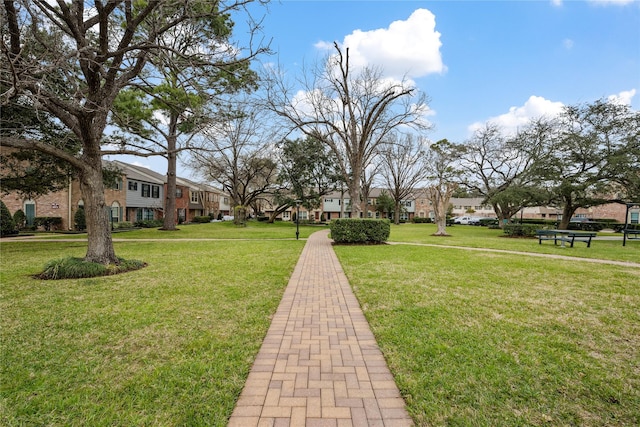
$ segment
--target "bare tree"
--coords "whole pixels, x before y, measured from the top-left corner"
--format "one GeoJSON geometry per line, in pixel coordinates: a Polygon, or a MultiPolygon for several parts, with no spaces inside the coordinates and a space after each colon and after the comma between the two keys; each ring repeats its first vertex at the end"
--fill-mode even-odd
{"type": "Polygon", "coordinates": [[[335,43],[335,54],[328,57],[325,63],[300,82],[305,92],[303,96],[286,82],[283,75],[276,70],[266,78],[266,107],[282,117],[306,135],[317,139],[328,145],[336,156],[351,199],[352,213],[358,218],[362,211],[360,207],[362,174],[373,158],[379,145],[386,140],[389,134],[400,127],[408,126],[418,129],[428,128],[429,124],[421,119],[427,108],[427,98],[425,94],[414,96],[415,91],[406,81],[394,82],[384,78],[381,69],[367,66],[356,74],[349,63],[349,49],[342,49],[335,43]]]}
{"type": "Polygon", "coordinates": [[[437,231],[432,235],[439,236],[448,236],[446,229],[446,217],[451,197],[458,186],[457,182],[459,179],[460,171],[457,167],[458,153],[458,148],[445,139],[431,145],[430,150],[427,155],[426,163],[428,172],[427,180],[431,183],[425,188],[426,196],[431,202],[434,213],[434,219],[437,226],[437,231]]]}
{"type": "Polygon", "coordinates": [[[386,184],[390,195],[394,200],[394,223],[399,225],[401,206],[402,202],[412,195],[419,184],[423,183],[429,172],[425,164],[426,142],[423,138],[412,135],[396,135],[391,136],[390,141],[380,148],[381,174],[386,184]]]}
{"type": "Polygon", "coordinates": [[[225,192],[230,195],[233,206],[244,210],[271,191],[276,182],[278,174],[278,166],[274,159],[272,143],[274,136],[266,126],[268,120],[263,111],[246,99],[228,104],[220,109],[227,113],[218,115],[219,120],[211,124],[203,133],[204,137],[199,146],[200,149],[191,152],[191,167],[206,179],[220,184],[225,192]]]}
{"type": "Polygon", "coordinates": [[[1,94],[2,105],[15,96],[25,97],[35,110],[48,111],[75,134],[83,147],[78,155],[73,155],[61,148],[38,140],[19,137],[3,138],[3,144],[17,148],[35,150],[55,156],[73,165],[77,170],[85,207],[88,233],[88,247],[85,260],[106,264],[119,262],[114,250],[111,236],[102,175],[103,136],[114,101],[120,90],[129,85],[142,74],[152,53],[164,48],[156,42],[166,33],[184,24],[207,17],[213,19],[244,7],[250,1],[210,2],[185,2],[162,0],[138,3],[127,1],[92,1],[90,7],[83,1],[5,0],[2,8],[3,30],[1,71],[2,87],[9,88],[1,94]]]}

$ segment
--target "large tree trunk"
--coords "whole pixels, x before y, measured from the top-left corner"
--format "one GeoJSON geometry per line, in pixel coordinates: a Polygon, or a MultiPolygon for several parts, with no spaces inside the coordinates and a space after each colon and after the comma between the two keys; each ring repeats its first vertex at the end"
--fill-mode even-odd
{"type": "Polygon", "coordinates": [[[577,208],[573,207],[573,206],[570,202],[566,202],[564,208],[563,206],[563,211],[562,218],[559,225],[559,229],[565,230],[568,229],[571,218],[575,212],[577,208]]]}
{"type": "Polygon", "coordinates": [[[447,208],[452,194],[456,187],[455,184],[442,184],[447,186],[444,189],[434,186],[427,188],[427,195],[432,204],[434,211],[434,219],[437,226],[437,231],[432,235],[437,236],[450,236],[446,231],[446,218],[447,208]]]}
{"type": "Polygon", "coordinates": [[[86,163],[86,167],[82,168],[79,173],[80,186],[84,202],[88,240],[88,247],[85,259],[87,261],[105,264],[116,264],[119,262],[115,254],[112,239],[110,227],[110,207],[106,206],[104,194],[105,194],[102,173],[101,155],[97,154],[93,156],[87,156],[85,153],[86,163]]]}
{"type": "Polygon", "coordinates": [[[394,205],[394,224],[399,225],[400,221],[400,215],[401,209],[400,202],[398,201],[396,201],[394,205]]]}
{"type": "Polygon", "coordinates": [[[351,179],[348,184],[349,189],[349,193],[351,200],[351,218],[360,218],[362,212],[360,200],[361,198],[361,187],[360,183],[361,177],[361,171],[354,170],[351,179]]]}
{"type": "MultiPolygon", "coordinates": [[[[176,183],[177,155],[176,150],[177,130],[178,116],[175,112],[171,114],[168,128],[167,145],[167,190],[165,196],[165,200],[163,226],[163,230],[176,231],[176,183]]],[[[204,208],[204,199],[202,201],[203,206],[204,208]]]]}

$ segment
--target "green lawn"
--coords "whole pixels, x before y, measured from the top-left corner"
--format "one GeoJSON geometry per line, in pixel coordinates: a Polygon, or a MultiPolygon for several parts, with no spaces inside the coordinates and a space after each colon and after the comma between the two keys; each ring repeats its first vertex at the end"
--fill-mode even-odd
{"type": "Polygon", "coordinates": [[[459,246],[539,253],[588,258],[595,258],[640,263],[640,241],[627,241],[626,247],[622,246],[622,235],[614,233],[600,233],[591,243],[591,247],[587,248],[586,243],[576,242],[573,248],[556,246],[550,241],[543,241],[541,246],[535,238],[506,238],[501,230],[494,230],[483,227],[460,225],[447,227],[448,237],[431,236],[437,230],[434,224],[401,224],[392,226],[389,242],[397,242],[452,246],[459,246]],[[617,240],[607,240],[613,238],[617,240]]]}
{"type": "MultiPolygon", "coordinates": [[[[49,259],[85,255],[86,236],[76,236],[75,241],[19,242],[1,240],[0,359],[0,425],[103,426],[225,426],[305,241],[295,241],[295,223],[266,224],[254,222],[240,228],[224,223],[181,226],[177,233],[150,229],[114,234],[117,255],[149,263],[143,270],[103,278],[51,281],[31,279],[49,259]]],[[[640,261],[640,242],[631,242],[623,249],[621,242],[595,241],[591,247],[561,248],[533,240],[501,238],[500,232],[478,227],[451,227],[452,238],[432,238],[433,225],[393,225],[390,240],[421,245],[335,246],[336,250],[418,425],[640,425],[640,268],[628,267],[448,248],[440,245],[481,247],[633,261],[640,261]]],[[[300,226],[301,239],[320,228],[300,226]]]]}
{"type": "MultiPolygon", "coordinates": [[[[428,246],[385,245],[372,247],[336,246],[336,251],[381,347],[417,425],[535,426],[540,425],[565,426],[640,426],[640,267],[626,267],[428,246]]],[[[468,229],[473,246],[478,246],[482,229],[457,227],[447,244],[460,245],[468,229]]],[[[412,225],[399,231],[397,226],[392,231],[392,239],[432,242],[429,237],[420,235],[412,225]]],[[[500,240],[508,248],[540,250],[537,241],[515,242],[500,240]]],[[[574,254],[574,249],[554,248],[549,249],[561,254],[574,254]]],[[[637,252],[638,241],[623,249],[637,252]]],[[[597,242],[589,249],[598,249],[600,243],[610,247],[609,242],[597,242]]],[[[497,244],[488,238],[491,248],[497,244]]]]}
{"type": "Polygon", "coordinates": [[[0,426],[224,426],[232,410],[302,248],[304,241],[165,241],[158,242],[119,242],[114,245],[119,256],[144,260],[149,266],[141,270],[111,277],[76,280],[42,281],[31,279],[51,257],[83,256],[86,250],[85,242],[2,243],[2,297],[0,307],[1,331],[0,426]]]}

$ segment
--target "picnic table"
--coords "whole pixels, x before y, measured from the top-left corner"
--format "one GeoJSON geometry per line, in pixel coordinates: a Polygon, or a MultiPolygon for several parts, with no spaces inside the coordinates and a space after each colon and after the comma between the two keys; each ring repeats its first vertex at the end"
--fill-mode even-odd
{"type": "Polygon", "coordinates": [[[571,230],[559,230],[555,229],[553,230],[537,230],[536,235],[539,240],[539,244],[542,244],[542,240],[553,240],[556,246],[559,240],[563,248],[565,246],[565,242],[570,243],[570,247],[573,247],[576,241],[580,241],[586,243],[588,248],[590,246],[592,238],[596,237],[597,233],[595,232],[590,232],[571,230]]]}

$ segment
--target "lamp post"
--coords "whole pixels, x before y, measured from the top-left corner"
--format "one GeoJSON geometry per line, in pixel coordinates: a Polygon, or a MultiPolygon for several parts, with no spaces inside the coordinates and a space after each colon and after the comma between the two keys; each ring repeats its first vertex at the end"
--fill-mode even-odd
{"type": "Polygon", "coordinates": [[[300,239],[299,238],[299,209],[301,202],[301,200],[297,200],[295,201],[297,209],[296,216],[296,240],[300,239]]]}

